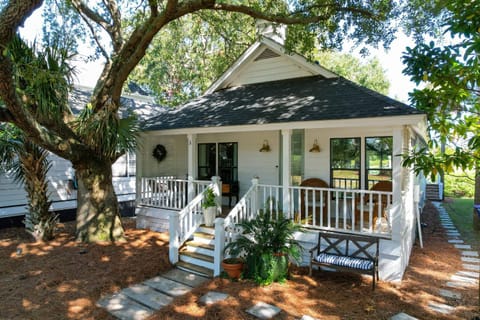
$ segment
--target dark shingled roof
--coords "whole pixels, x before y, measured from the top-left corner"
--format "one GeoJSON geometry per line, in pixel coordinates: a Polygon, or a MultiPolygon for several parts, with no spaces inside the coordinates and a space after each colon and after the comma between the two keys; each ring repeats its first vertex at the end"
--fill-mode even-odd
{"type": "Polygon", "coordinates": [[[305,121],[351,119],[373,117],[385,117],[418,114],[423,113],[416,109],[360,86],[342,77],[327,79],[321,76],[313,76],[247,85],[221,90],[195,99],[180,108],[163,112],[145,122],[144,131],[186,128],[265,124],[305,121]]]}
{"type": "MultiPolygon", "coordinates": [[[[129,96],[123,95],[120,100],[121,105],[119,109],[120,117],[123,118],[127,116],[133,112],[136,116],[139,122],[142,123],[146,120],[163,112],[167,109],[154,103],[151,97],[147,96],[129,96]]],[[[71,92],[69,98],[69,104],[74,114],[79,114],[90,101],[90,99],[93,89],[77,86],[71,92]]]]}

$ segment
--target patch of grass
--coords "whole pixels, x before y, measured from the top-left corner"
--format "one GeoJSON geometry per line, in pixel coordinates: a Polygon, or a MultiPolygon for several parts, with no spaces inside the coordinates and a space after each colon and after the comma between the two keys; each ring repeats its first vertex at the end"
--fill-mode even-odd
{"type": "Polygon", "coordinates": [[[478,248],[480,247],[480,232],[473,229],[473,198],[452,198],[451,201],[447,201],[443,203],[445,208],[449,214],[454,224],[462,236],[464,241],[469,244],[478,248]]]}

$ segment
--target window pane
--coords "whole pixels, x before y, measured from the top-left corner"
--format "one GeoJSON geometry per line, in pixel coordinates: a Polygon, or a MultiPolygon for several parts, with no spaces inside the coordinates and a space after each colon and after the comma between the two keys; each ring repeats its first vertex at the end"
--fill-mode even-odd
{"type": "Polygon", "coordinates": [[[361,162],[360,138],[335,138],[331,140],[331,148],[330,152],[331,160],[331,186],[335,188],[358,189],[360,188],[360,160],[361,162]]]}
{"type": "Polygon", "coordinates": [[[379,181],[391,181],[392,177],[392,159],[393,137],[370,137],[365,139],[366,157],[366,184],[369,189],[376,183],[379,181]]]}
{"type": "Polygon", "coordinates": [[[304,130],[293,130],[291,140],[291,181],[292,185],[300,185],[304,175],[304,130]]]}
{"type": "Polygon", "coordinates": [[[223,182],[229,182],[238,180],[238,143],[218,143],[219,153],[218,159],[219,169],[219,175],[223,182]]]}
{"type": "Polygon", "coordinates": [[[201,180],[209,180],[212,176],[216,174],[216,145],[213,143],[209,143],[205,144],[198,144],[198,178],[201,180]]]}

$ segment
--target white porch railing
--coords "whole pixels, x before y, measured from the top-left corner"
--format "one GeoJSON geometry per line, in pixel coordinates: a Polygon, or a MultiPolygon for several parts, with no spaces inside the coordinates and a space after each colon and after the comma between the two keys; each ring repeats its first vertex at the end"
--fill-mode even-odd
{"type": "MultiPolygon", "coordinates": [[[[204,196],[204,192],[201,192],[179,212],[172,211],[169,215],[169,235],[170,239],[169,252],[169,258],[171,263],[173,264],[177,263],[179,259],[178,255],[178,251],[185,241],[189,239],[201,224],[203,215],[202,208],[202,204],[204,196]]],[[[212,188],[216,196],[218,204],[221,194],[221,187],[219,179],[216,177],[212,177],[212,182],[203,189],[212,188]]]]}
{"type": "Polygon", "coordinates": [[[392,201],[392,192],[322,188],[292,186],[288,188],[290,208],[282,208],[283,202],[283,186],[259,185],[257,179],[252,179],[252,186],[232,210],[225,219],[217,218],[215,222],[215,232],[214,275],[220,275],[220,264],[223,258],[223,252],[225,245],[234,240],[241,230],[237,225],[241,221],[253,219],[262,210],[266,210],[277,216],[283,214],[293,219],[304,227],[312,229],[327,229],[340,232],[365,234],[387,238],[391,238],[390,214],[389,206],[392,201]]]}
{"type": "Polygon", "coordinates": [[[388,208],[392,201],[392,192],[363,190],[323,188],[292,186],[288,187],[289,208],[281,207],[285,202],[283,198],[283,186],[259,185],[258,190],[259,207],[278,215],[280,213],[286,215],[305,227],[310,228],[329,229],[335,231],[357,233],[389,237],[391,233],[389,212],[388,208]]]}
{"type": "Polygon", "coordinates": [[[161,177],[141,178],[139,204],[147,206],[176,210],[180,210],[184,208],[190,200],[204,191],[211,182],[212,181],[195,180],[177,179],[172,176],[163,176],[161,177]]]}

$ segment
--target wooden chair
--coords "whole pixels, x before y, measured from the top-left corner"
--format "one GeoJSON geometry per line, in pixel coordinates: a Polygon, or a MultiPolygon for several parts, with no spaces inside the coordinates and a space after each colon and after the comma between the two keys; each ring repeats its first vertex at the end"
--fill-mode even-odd
{"type": "MultiPolygon", "coordinates": [[[[328,191],[301,190],[300,195],[300,203],[301,215],[298,220],[309,219],[309,223],[313,223],[313,212],[317,213],[315,216],[317,224],[320,224],[320,212],[324,213],[323,214],[322,224],[323,226],[327,225],[328,217],[328,191]],[[307,199],[308,203],[305,202],[307,199]],[[315,203],[312,202],[315,200],[315,203]]],[[[329,185],[324,180],[317,178],[310,178],[301,182],[300,186],[303,187],[329,188],[329,185]]]]}
{"type": "Polygon", "coordinates": [[[239,200],[239,182],[237,181],[233,181],[231,182],[226,182],[222,183],[222,196],[228,196],[229,198],[229,208],[231,208],[231,202],[233,195],[236,199],[236,204],[239,200]]]}
{"type": "MultiPolygon", "coordinates": [[[[373,217],[372,221],[373,225],[373,229],[375,229],[376,223],[378,218],[378,214],[379,206],[382,211],[382,216],[386,219],[386,213],[385,211],[392,201],[391,197],[385,195],[373,194],[371,203],[373,210],[373,217]]],[[[392,181],[380,181],[371,187],[370,191],[377,191],[392,192],[392,181]]],[[[365,195],[363,202],[363,217],[364,225],[369,226],[370,220],[369,222],[370,195],[365,195]]],[[[357,199],[355,210],[355,219],[358,223],[361,219],[361,199],[357,199]]]]}

